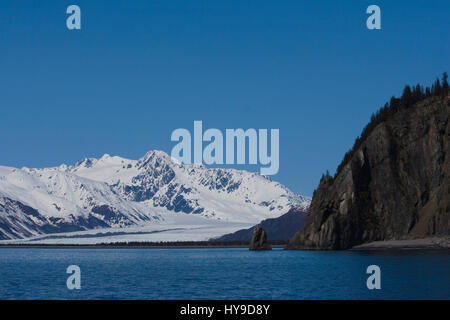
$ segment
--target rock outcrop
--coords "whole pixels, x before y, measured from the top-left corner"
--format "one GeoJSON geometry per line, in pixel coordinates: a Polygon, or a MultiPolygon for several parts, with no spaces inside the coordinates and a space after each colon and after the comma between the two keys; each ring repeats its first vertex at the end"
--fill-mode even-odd
{"type": "Polygon", "coordinates": [[[270,250],[272,249],[270,245],[270,244],[267,243],[267,237],[266,233],[263,228],[259,225],[256,225],[254,229],[252,238],[250,242],[250,246],[249,249],[252,250],[270,250]]]}
{"type": "Polygon", "coordinates": [[[290,240],[287,249],[347,249],[357,245],[374,241],[414,239],[432,237],[444,237],[450,235],[450,100],[448,93],[440,96],[430,96],[408,107],[395,112],[386,119],[376,125],[352,152],[351,156],[334,177],[324,176],[315,192],[304,227],[290,240]]]}

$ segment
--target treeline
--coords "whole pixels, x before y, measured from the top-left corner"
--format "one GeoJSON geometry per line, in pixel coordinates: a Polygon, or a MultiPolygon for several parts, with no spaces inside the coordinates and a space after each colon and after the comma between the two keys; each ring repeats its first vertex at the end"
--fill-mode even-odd
{"type": "MultiPolygon", "coordinates": [[[[128,247],[190,247],[239,247],[241,246],[248,247],[251,241],[222,241],[210,240],[208,241],[171,241],[149,242],[130,242],[108,243],[102,243],[101,246],[128,247]]],[[[287,244],[287,240],[269,240],[268,243],[272,245],[283,245],[287,244]]]]}
{"type": "MultiPolygon", "coordinates": [[[[400,98],[392,97],[389,103],[387,103],[380,109],[376,113],[372,114],[370,121],[364,128],[360,136],[356,138],[353,146],[345,155],[342,161],[338,167],[334,176],[335,177],[338,175],[353,156],[356,151],[372,132],[377,125],[385,121],[397,112],[411,108],[415,104],[420,101],[430,97],[443,97],[449,94],[448,74],[444,72],[441,81],[438,77],[431,87],[424,88],[422,85],[418,84],[415,86],[406,85],[400,98]]],[[[322,176],[321,183],[324,179],[332,181],[332,178],[328,171],[322,176]]]]}
{"type": "MultiPolygon", "coordinates": [[[[51,247],[58,248],[65,247],[63,248],[80,247],[103,248],[111,247],[112,248],[130,247],[134,248],[139,247],[153,247],[162,248],[166,247],[170,248],[177,247],[183,248],[190,247],[248,247],[250,243],[249,241],[219,241],[212,240],[208,241],[171,241],[149,242],[140,242],[136,241],[130,242],[115,242],[111,243],[89,244],[39,244],[35,243],[21,244],[0,244],[0,247],[51,247]]],[[[288,241],[286,240],[269,240],[268,243],[272,245],[286,245],[288,241]]]]}

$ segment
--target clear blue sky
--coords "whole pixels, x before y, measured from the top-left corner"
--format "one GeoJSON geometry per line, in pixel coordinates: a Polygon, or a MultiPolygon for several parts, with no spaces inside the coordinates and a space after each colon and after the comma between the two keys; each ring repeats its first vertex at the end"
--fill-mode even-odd
{"type": "Polygon", "coordinates": [[[105,1],[0,1],[0,165],[38,167],[71,164],[84,157],[98,157],[106,153],[137,159],[153,148],[171,152],[170,133],[178,127],[192,129],[194,120],[202,120],[205,128],[280,128],[280,172],[273,178],[299,193],[311,196],[322,173],[328,169],[333,172],[372,114],[392,96],[400,94],[405,83],[430,83],[444,71],[450,71],[450,1],[245,1],[241,0],[225,1],[105,1]],[[80,5],[82,13],[82,31],[69,31],[66,27],[66,7],[71,4],[80,5]],[[380,5],[382,14],[382,31],[369,31],[366,27],[366,7],[371,4],[380,5]]]}

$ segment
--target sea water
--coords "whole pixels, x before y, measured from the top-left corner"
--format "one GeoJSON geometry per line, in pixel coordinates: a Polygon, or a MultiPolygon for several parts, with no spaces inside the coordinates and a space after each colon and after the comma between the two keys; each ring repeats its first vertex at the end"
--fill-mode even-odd
{"type": "Polygon", "coordinates": [[[306,251],[286,251],[279,249],[268,251],[254,252],[244,248],[143,249],[42,248],[0,248],[0,299],[450,299],[450,251],[432,252],[411,251],[397,252],[306,251]],[[369,276],[366,271],[369,265],[380,266],[381,288],[369,290],[366,283],[369,276]],[[70,265],[80,266],[80,289],[69,290],[65,281],[72,275],[65,273],[70,265]]]}

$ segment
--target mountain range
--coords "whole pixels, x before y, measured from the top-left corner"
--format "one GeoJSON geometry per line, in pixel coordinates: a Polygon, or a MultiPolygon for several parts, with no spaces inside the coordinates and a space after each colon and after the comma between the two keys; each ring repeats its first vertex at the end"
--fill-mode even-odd
{"type": "Polygon", "coordinates": [[[0,166],[0,239],[35,239],[56,238],[63,235],[71,238],[75,235],[82,236],[84,231],[88,231],[90,237],[94,237],[93,230],[100,230],[104,234],[125,233],[131,230],[135,233],[153,233],[153,240],[167,239],[154,234],[171,231],[170,240],[180,240],[176,231],[192,227],[204,226],[215,227],[217,231],[189,231],[196,236],[182,239],[201,239],[226,233],[222,226],[229,232],[253,225],[265,219],[278,217],[287,212],[294,206],[307,210],[310,203],[310,198],[295,194],[283,185],[257,173],[234,169],[206,168],[202,165],[182,165],[162,151],[151,151],[136,161],[106,154],[100,158],[86,158],[70,166],[64,165],[42,169],[4,167],[0,166]]]}

